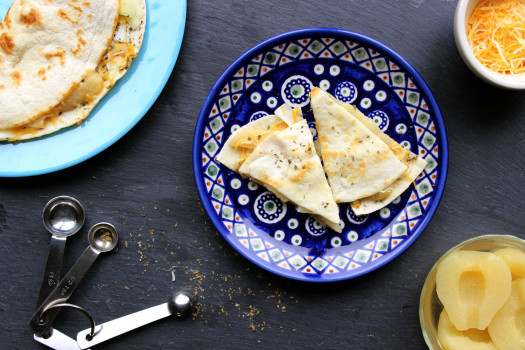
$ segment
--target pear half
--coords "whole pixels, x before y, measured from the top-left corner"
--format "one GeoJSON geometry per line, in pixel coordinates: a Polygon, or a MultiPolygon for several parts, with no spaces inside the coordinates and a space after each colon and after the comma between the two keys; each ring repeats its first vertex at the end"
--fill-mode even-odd
{"type": "Polygon", "coordinates": [[[443,310],[440,315],[438,326],[438,339],[444,350],[455,350],[459,349],[464,350],[470,349],[474,350],[498,350],[494,344],[487,330],[470,329],[465,331],[458,331],[451,322],[445,310],[443,310]]]}
{"type": "Polygon", "coordinates": [[[510,350],[519,349],[525,349],[525,279],[519,278],[512,282],[512,291],[509,298],[503,306],[493,318],[488,328],[488,331],[495,345],[500,349],[510,350]]]}
{"type": "Polygon", "coordinates": [[[456,251],[447,256],[441,263],[436,273],[436,286],[437,294],[456,329],[460,331],[475,328],[482,330],[488,327],[493,317],[507,300],[511,291],[512,279],[510,269],[502,258],[492,253],[473,251],[456,251]]]}

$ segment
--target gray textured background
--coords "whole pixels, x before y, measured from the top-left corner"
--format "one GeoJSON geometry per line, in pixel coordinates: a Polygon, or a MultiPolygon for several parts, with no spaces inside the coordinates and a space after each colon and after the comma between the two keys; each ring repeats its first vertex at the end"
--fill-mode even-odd
{"type": "MultiPolygon", "coordinates": [[[[418,318],[419,294],[427,273],[439,256],[458,242],[480,234],[505,233],[524,237],[525,153],[524,129],[525,93],[496,89],[480,81],[464,65],[455,47],[452,26],[456,1],[432,0],[368,1],[220,1],[188,0],[185,36],[176,66],[162,94],[141,122],[109,149],[77,166],[51,174],[28,178],[0,179],[0,348],[39,349],[26,326],[34,307],[50,239],[40,221],[43,205],[55,195],[66,194],[79,198],[87,210],[87,227],[99,221],[108,221],[117,225],[122,236],[118,253],[101,256],[70,301],[87,308],[100,323],[160,303],[177,288],[184,288],[198,292],[200,304],[197,315],[184,320],[166,319],[98,347],[116,349],[139,348],[231,349],[249,348],[294,348],[425,349],[418,318]],[[433,220],[417,241],[394,261],[368,275],[349,281],[325,285],[301,283],[280,278],[260,269],[236,253],[216,231],[202,209],[194,182],[192,168],[192,139],[197,117],[204,99],[215,81],[231,62],[252,46],[270,37],[290,30],[314,26],[337,27],[368,35],[392,48],[412,64],[427,82],[439,105],[447,128],[450,156],[449,174],[444,196],[433,220]]],[[[88,327],[87,320],[75,312],[64,311],[55,326],[71,336],[88,327]]],[[[69,240],[64,265],[68,269],[87,246],[84,232],[69,240]]]]}

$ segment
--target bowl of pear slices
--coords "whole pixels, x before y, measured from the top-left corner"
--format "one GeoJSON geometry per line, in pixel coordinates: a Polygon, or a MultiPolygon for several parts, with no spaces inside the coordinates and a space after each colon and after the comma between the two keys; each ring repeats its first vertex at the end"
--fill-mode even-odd
{"type": "Polygon", "coordinates": [[[428,274],[421,292],[419,313],[422,332],[428,346],[431,350],[476,349],[506,349],[523,348],[525,340],[525,327],[520,326],[525,320],[525,241],[517,237],[508,235],[482,235],[462,242],[449,250],[437,261],[428,274]]]}

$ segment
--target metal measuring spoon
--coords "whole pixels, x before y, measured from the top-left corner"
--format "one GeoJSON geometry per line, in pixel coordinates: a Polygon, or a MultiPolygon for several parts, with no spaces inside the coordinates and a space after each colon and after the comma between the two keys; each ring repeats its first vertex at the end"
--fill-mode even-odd
{"type": "Polygon", "coordinates": [[[193,298],[186,292],[178,292],[166,303],[156,306],[115,319],[95,327],[94,334],[93,329],[89,328],[82,331],[77,334],[77,341],[79,348],[84,349],[93,346],[150,323],[172,315],[179,317],[185,316],[193,309],[193,298]]]}
{"type": "Polygon", "coordinates": [[[35,312],[29,322],[29,326],[32,332],[39,336],[43,336],[50,327],[59,310],[60,309],[50,309],[53,305],[66,302],[83,278],[100,253],[107,252],[115,248],[118,242],[118,233],[114,226],[108,223],[98,223],[90,229],[88,236],[89,245],[84,252],[69,271],[35,312]]]}
{"type": "Polygon", "coordinates": [[[74,198],[67,196],[59,196],[50,200],[45,206],[42,214],[44,226],[52,235],[43,278],[37,301],[36,307],[37,309],[53,290],[58,283],[60,276],[64,251],[67,237],[77,233],[84,224],[85,216],[84,209],[80,203],[74,198]]]}

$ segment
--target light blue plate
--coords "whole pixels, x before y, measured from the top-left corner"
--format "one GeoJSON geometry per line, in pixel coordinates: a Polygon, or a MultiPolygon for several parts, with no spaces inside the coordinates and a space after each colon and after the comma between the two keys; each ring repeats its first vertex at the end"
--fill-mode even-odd
{"type": "MultiPolygon", "coordinates": [[[[179,53],[183,37],[186,18],[186,0],[147,0],[147,22],[144,40],[139,54],[134,60],[128,72],[110,91],[81,125],[68,128],[51,135],[32,140],[12,143],[0,142],[0,177],[18,177],[38,175],[57,171],[77,164],[96,155],[117,141],[131,129],[146,113],[158,97],[165,85],[172,71],[179,53]]],[[[0,18],[4,17],[12,1],[8,0],[0,0],[0,18]]]]}

